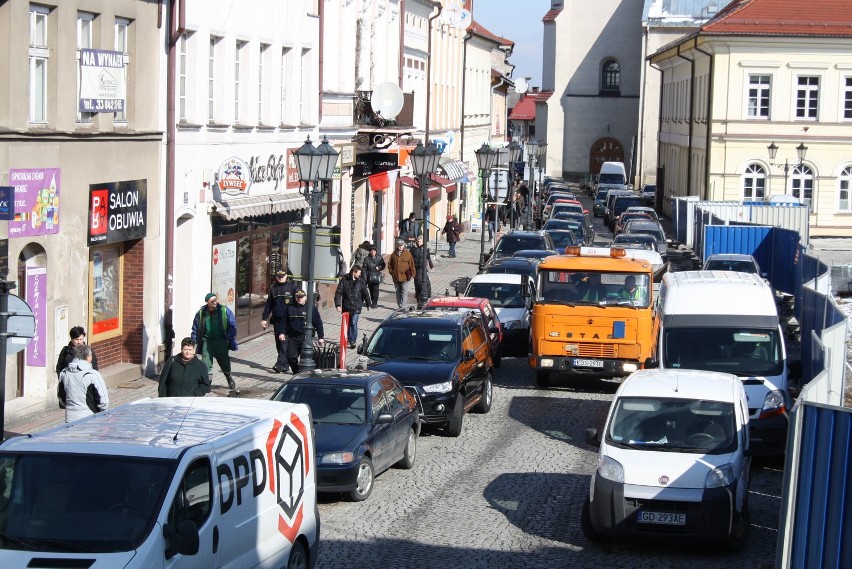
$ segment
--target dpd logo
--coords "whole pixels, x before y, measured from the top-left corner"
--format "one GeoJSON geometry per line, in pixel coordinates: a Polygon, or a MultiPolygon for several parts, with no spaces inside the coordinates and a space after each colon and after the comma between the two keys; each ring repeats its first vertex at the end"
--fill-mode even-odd
{"type": "Polygon", "coordinates": [[[291,542],[295,541],[304,516],[304,497],[306,478],[310,472],[310,456],[306,450],[308,438],[307,428],[295,414],[291,414],[292,427],[276,420],[266,442],[266,456],[268,468],[268,490],[274,494],[281,511],[278,521],[278,531],[291,542]]]}

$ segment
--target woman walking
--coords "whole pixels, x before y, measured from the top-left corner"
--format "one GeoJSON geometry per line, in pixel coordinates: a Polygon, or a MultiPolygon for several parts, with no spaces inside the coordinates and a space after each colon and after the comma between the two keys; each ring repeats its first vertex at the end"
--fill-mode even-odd
{"type": "Polygon", "coordinates": [[[378,306],[379,289],[382,278],[381,272],[386,268],[386,264],[382,256],[377,254],[377,248],[374,244],[369,247],[369,254],[363,261],[362,267],[368,287],[371,299],[371,304],[374,309],[378,306]]]}

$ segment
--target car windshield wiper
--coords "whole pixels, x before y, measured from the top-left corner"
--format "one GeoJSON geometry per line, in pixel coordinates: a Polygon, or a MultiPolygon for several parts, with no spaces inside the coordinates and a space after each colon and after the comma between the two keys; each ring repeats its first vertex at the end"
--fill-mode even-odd
{"type": "MultiPolygon", "coordinates": [[[[11,545],[13,544],[21,547],[26,550],[35,550],[32,544],[31,544],[26,540],[3,534],[0,534],[0,542],[5,546],[11,545]]],[[[8,549],[10,547],[5,547],[8,549]]]]}
{"type": "Polygon", "coordinates": [[[434,359],[429,357],[423,356],[408,356],[404,359],[412,360],[425,361],[430,361],[434,359]]]}
{"type": "Polygon", "coordinates": [[[90,549],[83,548],[69,543],[67,542],[55,539],[44,539],[32,538],[27,541],[32,545],[39,546],[41,551],[48,551],[44,548],[50,548],[62,551],[81,553],[87,553],[91,552],[90,549]]]}
{"type": "Polygon", "coordinates": [[[387,354],[376,352],[369,352],[365,354],[366,356],[373,358],[386,358],[390,356],[387,354]]]}

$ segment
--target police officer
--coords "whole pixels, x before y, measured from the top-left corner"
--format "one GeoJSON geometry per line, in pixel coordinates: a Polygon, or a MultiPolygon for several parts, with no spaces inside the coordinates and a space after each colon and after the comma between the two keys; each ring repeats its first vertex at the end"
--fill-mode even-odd
{"type": "MultiPolygon", "coordinates": [[[[293,301],[293,294],[296,290],[296,285],[288,276],[287,272],[283,269],[278,269],[275,274],[275,282],[270,288],[263,313],[261,325],[263,329],[267,328],[268,323],[272,322],[274,330],[276,324],[283,321],[287,308],[293,301]]],[[[287,369],[287,355],[285,342],[279,339],[279,333],[275,332],[275,342],[277,353],[277,360],[271,370],[276,373],[281,373],[287,369]]]]}
{"type": "MultiPolygon", "coordinates": [[[[283,319],[275,323],[274,327],[276,339],[286,344],[286,360],[294,374],[299,372],[299,359],[304,343],[313,340],[305,337],[305,329],[307,316],[306,295],[305,290],[297,289],[294,295],[294,302],[287,306],[283,319]]],[[[314,305],[312,322],[320,344],[324,344],[324,333],[323,324],[318,309],[314,305]]]]}

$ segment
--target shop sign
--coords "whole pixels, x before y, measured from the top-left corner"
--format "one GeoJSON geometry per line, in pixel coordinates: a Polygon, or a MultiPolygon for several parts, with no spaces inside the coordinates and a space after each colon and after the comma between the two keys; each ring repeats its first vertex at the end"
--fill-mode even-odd
{"type": "Polygon", "coordinates": [[[88,246],[92,246],[144,238],[146,234],[147,200],[147,180],[134,180],[90,185],[88,246]]]}
{"type": "Polygon", "coordinates": [[[235,284],[236,284],[236,256],[237,246],[236,241],[213,245],[212,252],[212,281],[211,292],[215,293],[219,299],[219,303],[224,305],[236,312],[235,284]]]}
{"type": "Polygon", "coordinates": [[[252,182],[252,178],[248,164],[244,161],[236,156],[232,156],[223,162],[220,166],[217,175],[217,182],[221,192],[227,194],[247,194],[252,182]]]}
{"type": "Polygon", "coordinates": [[[46,363],[46,316],[47,292],[47,282],[46,267],[26,267],[26,302],[30,307],[35,318],[35,328],[32,339],[26,350],[26,364],[30,366],[45,367],[46,363]]]}
{"type": "Polygon", "coordinates": [[[8,221],[13,220],[14,213],[13,200],[14,187],[10,186],[0,186],[0,220],[4,220],[8,221]]]}
{"type": "Polygon", "coordinates": [[[363,178],[375,174],[395,170],[399,168],[399,156],[395,153],[370,152],[358,154],[354,167],[354,176],[357,178],[363,178]]]}
{"type": "Polygon", "coordinates": [[[124,112],[126,96],[126,71],[124,53],[117,51],[89,49],[80,49],[80,94],[78,111],[82,112],[97,113],[111,113],[124,112]]]}
{"type": "Polygon", "coordinates": [[[8,224],[9,238],[38,236],[59,233],[59,216],[60,168],[44,168],[42,169],[10,169],[9,174],[10,185],[14,187],[14,217],[8,224]]]}

